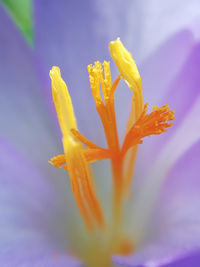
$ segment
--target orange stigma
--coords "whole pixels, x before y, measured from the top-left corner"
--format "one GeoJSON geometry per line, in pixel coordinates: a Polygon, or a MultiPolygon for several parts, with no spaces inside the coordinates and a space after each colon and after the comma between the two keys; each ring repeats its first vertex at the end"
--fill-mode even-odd
{"type": "Polygon", "coordinates": [[[86,226],[91,232],[99,230],[105,235],[108,235],[106,239],[107,244],[101,244],[107,248],[109,256],[114,252],[127,254],[131,252],[134,247],[130,241],[123,238],[123,234],[121,231],[121,225],[124,219],[123,210],[124,200],[133,177],[135,160],[137,155],[138,147],[146,136],[157,135],[167,131],[172,125],[170,121],[174,120],[174,111],[171,111],[167,105],[160,107],[154,106],[152,112],[147,114],[148,105],[143,103],[142,83],[139,72],[130,52],[128,52],[119,39],[110,43],[109,47],[111,55],[119,71],[119,76],[112,82],[111,78],[110,63],[104,60],[103,65],[98,61],[88,67],[89,78],[92,94],[96,105],[96,109],[100,117],[104,130],[107,143],[107,148],[102,148],[91,141],[81,134],[78,130],[71,100],[66,84],[61,77],[59,68],[54,66],[50,72],[50,76],[52,80],[52,93],[58,119],[63,137],[62,141],[64,153],[51,159],[49,162],[57,168],[62,168],[68,172],[75,201],[86,226]],[[94,178],[91,173],[90,167],[90,163],[105,159],[109,159],[111,163],[113,187],[113,194],[111,212],[111,222],[106,221],[103,209],[97,197],[94,185],[94,178]],[[122,146],[119,142],[115,109],[115,99],[114,95],[118,84],[121,79],[125,81],[132,92],[131,107],[129,118],[127,118],[127,125],[122,146]],[[107,234],[109,229],[111,229],[111,233],[107,234]]]}

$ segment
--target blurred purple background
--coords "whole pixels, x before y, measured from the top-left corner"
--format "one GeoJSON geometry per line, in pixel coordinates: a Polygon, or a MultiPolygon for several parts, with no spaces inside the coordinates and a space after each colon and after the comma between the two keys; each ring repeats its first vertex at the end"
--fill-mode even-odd
{"type": "MultiPolygon", "coordinates": [[[[53,244],[46,252],[46,237],[56,243],[55,248],[64,248],[67,242],[61,231],[65,226],[68,211],[75,208],[73,203],[70,208],[63,204],[72,199],[69,188],[67,197],[65,188],[69,186],[64,173],[59,173],[48,165],[48,159],[62,152],[60,133],[51,97],[51,88],[49,76],[49,71],[53,64],[59,66],[66,81],[71,95],[80,131],[94,142],[105,147],[105,141],[89,88],[87,65],[97,60],[111,60],[108,49],[108,42],[119,37],[132,53],[142,77],[145,102],[149,103],[150,107],[155,104],[162,105],[165,101],[176,110],[176,124],[168,136],[163,136],[157,141],[153,138],[147,142],[138,157],[137,170],[138,176],[143,177],[143,161],[148,168],[151,163],[148,157],[155,157],[162,148],[173,136],[199,98],[200,82],[200,0],[170,0],[166,1],[152,0],[110,0],[85,1],[77,0],[72,1],[34,0],[34,25],[35,39],[33,48],[29,47],[22,34],[2,6],[0,6],[0,138],[1,149],[0,164],[1,175],[0,220],[1,227],[0,232],[0,265],[9,267],[14,266],[34,266],[29,263],[37,258],[36,266],[66,266],[65,258],[59,262],[44,259],[40,262],[40,256],[48,255],[48,252],[54,250],[53,244]],[[32,231],[44,233],[42,240],[39,236],[32,241],[32,231]],[[56,210],[57,216],[53,216],[48,210],[49,206],[56,210]],[[33,221],[36,216],[40,218],[40,225],[35,225],[33,221]],[[42,244],[39,253],[36,248],[38,244],[42,244]],[[27,257],[25,250],[27,243],[29,247],[27,257]],[[159,150],[154,150],[155,141],[159,150]],[[56,182],[58,174],[60,181],[56,182]],[[18,249],[22,245],[22,250],[18,249]]],[[[192,125],[189,124],[190,131],[178,136],[170,164],[178,162],[180,155],[184,155],[200,138],[200,128],[197,122],[200,115],[197,111],[192,125]]],[[[161,266],[170,267],[200,267],[200,242],[200,214],[194,218],[197,228],[194,249],[189,256],[184,255],[170,264],[161,266]]],[[[129,92],[125,93],[121,84],[117,97],[119,129],[121,138],[125,125],[124,117],[128,114],[129,109],[126,103],[130,97],[129,92]]],[[[196,181],[199,177],[198,168],[188,179],[196,181]]],[[[117,70],[111,62],[113,78],[117,76],[117,70]]],[[[195,153],[195,161],[198,165],[199,153],[195,153]]],[[[200,188],[196,188],[195,195],[200,195],[200,188]]],[[[190,209],[192,202],[185,206],[190,209]]],[[[189,215],[199,213],[199,209],[189,215]]],[[[77,266],[73,261],[69,266],[77,266]]],[[[129,262],[126,266],[135,266],[129,262]]],[[[135,183],[139,183],[137,176],[135,183]]],[[[194,188],[198,182],[193,183],[194,188]]]]}

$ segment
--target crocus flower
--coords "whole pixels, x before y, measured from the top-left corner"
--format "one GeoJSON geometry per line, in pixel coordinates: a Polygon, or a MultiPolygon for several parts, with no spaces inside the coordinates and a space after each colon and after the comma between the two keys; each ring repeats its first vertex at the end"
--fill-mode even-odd
{"type": "MultiPolygon", "coordinates": [[[[63,76],[68,83],[78,121],[79,129],[82,133],[95,143],[104,146],[104,142],[101,138],[99,122],[94,112],[94,105],[88,89],[87,76],[83,74],[84,67],[98,59],[102,61],[108,57],[105,51],[106,43],[113,38],[112,34],[118,35],[127,42],[129,48],[138,59],[140,72],[142,77],[146,101],[161,106],[166,103],[176,111],[176,123],[167,134],[146,140],[141,146],[135,167],[135,174],[132,190],[134,201],[129,213],[134,215],[133,225],[127,225],[127,232],[132,234],[138,241],[144,229],[148,229],[134,253],[127,257],[113,256],[115,262],[124,266],[135,266],[139,264],[154,266],[173,260],[199,248],[199,217],[198,213],[199,201],[198,171],[199,149],[199,48],[190,31],[182,31],[167,41],[165,45],[158,48],[161,40],[165,42],[167,38],[156,33],[159,37],[157,41],[153,43],[156,38],[152,38],[151,44],[147,50],[148,26],[144,30],[145,35],[141,37],[142,43],[130,40],[130,34],[125,38],[124,27],[133,16],[133,10],[127,3],[126,14],[121,12],[120,4],[114,5],[113,15],[118,14],[116,20],[106,21],[112,15],[104,12],[109,11],[106,0],[102,8],[99,1],[94,5],[81,2],[79,7],[60,1],[60,5],[52,1],[48,1],[50,11],[46,13],[46,2],[36,5],[36,49],[34,53],[29,50],[12,24],[2,11],[0,28],[2,41],[1,54],[1,86],[2,90],[1,103],[2,114],[1,119],[1,176],[0,213],[1,219],[0,266],[79,266],[80,262],[71,256],[72,252],[67,250],[70,244],[83,247],[77,237],[82,229],[81,216],[76,212],[65,170],[62,175],[47,164],[50,157],[62,151],[58,128],[56,122],[55,113],[50,100],[50,85],[47,81],[50,65],[59,65],[63,71],[63,76]],[[111,26],[119,21],[119,17],[125,23],[121,30],[113,31],[111,26]],[[153,49],[157,49],[151,57],[147,57],[153,49]],[[70,40],[73,44],[73,50],[67,45],[70,40]],[[67,236],[68,229],[74,229],[71,234],[67,236]],[[85,37],[85,27],[90,34],[85,37]],[[54,54],[55,46],[60,48],[54,54]],[[66,43],[61,37],[66,35],[66,43]],[[63,28],[55,26],[60,23],[63,28]]],[[[120,126],[119,135],[123,132],[123,123],[127,110],[126,105],[129,94],[119,88],[117,104],[120,111],[117,117],[120,126]]],[[[174,19],[170,10],[170,19],[175,22],[176,30],[180,29],[181,18],[186,18],[189,25],[191,17],[183,15],[189,10],[187,4],[180,9],[179,1],[168,1],[169,7],[182,11],[182,16],[176,17],[179,13],[175,11],[174,19]]],[[[96,165],[98,178],[96,182],[100,183],[105,193],[109,186],[109,176],[108,167],[96,165]]],[[[194,7],[193,15],[198,15],[198,2],[193,1],[194,7]]],[[[138,23],[134,33],[143,33],[142,28],[138,23]]],[[[135,2],[142,10],[146,9],[144,2],[135,2]]],[[[100,203],[105,199],[99,191],[100,203]]],[[[152,10],[158,2],[153,1],[152,10]]]]}

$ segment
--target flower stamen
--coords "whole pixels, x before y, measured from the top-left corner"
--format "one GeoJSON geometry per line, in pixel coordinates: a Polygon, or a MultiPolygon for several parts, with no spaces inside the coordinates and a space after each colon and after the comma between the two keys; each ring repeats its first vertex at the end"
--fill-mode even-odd
{"type": "MultiPolygon", "coordinates": [[[[67,170],[68,170],[71,183],[72,190],[78,207],[88,228],[88,229],[92,229],[96,225],[101,228],[104,227],[104,218],[100,203],[97,198],[93,185],[94,184],[92,175],[83,151],[83,147],[79,140],[75,137],[71,131],[71,129],[77,129],[76,121],[71,100],[67,87],[65,83],[61,77],[59,68],[54,66],[50,72],[50,76],[52,80],[52,90],[53,100],[55,105],[58,118],[63,137],[63,146],[65,154],[65,162],[67,162],[67,170]]],[[[62,165],[64,161],[63,156],[59,156],[56,164],[57,166],[62,165]]]]}
{"type": "MultiPolygon", "coordinates": [[[[108,148],[102,148],[91,141],[79,132],[77,128],[76,121],[70,96],[66,85],[62,79],[60,73],[59,68],[53,67],[50,73],[52,81],[52,92],[58,118],[63,137],[63,142],[64,154],[59,155],[51,159],[49,162],[57,168],[62,168],[68,171],[74,197],[85,224],[89,230],[94,230],[90,236],[92,247],[95,243],[94,255],[86,253],[85,262],[93,267],[97,257],[101,262],[105,262],[103,256],[106,258],[107,266],[111,265],[110,255],[113,253],[128,254],[132,252],[134,248],[132,241],[124,237],[121,226],[123,221],[123,216],[124,198],[127,194],[133,175],[135,162],[138,149],[138,145],[142,143],[144,137],[152,135],[157,135],[167,131],[167,128],[172,126],[171,120],[174,120],[174,111],[171,111],[167,105],[160,107],[154,106],[152,112],[147,115],[147,110],[148,106],[143,104],[142,82],[139,72],[130,52],[129,53],[118,38],[116,41],[111,42],[109,46],[111,55],[118,69],[120,74],[113,83],[111,79],[110,63],[106,61],[102,64],[98,61],[88,66],[88,70],[92,94],[96,105],[96,109],[100,117],[104,130],[108,148]],[[104,214],[96,194],[93,177],[88,164],[104,159],[110,159],[113,179],[113,201],[111,211],[111,223],[105,223],[104,214]],[[118,135],[115,110],[114,95],[118,84],[121,78],[123,78],[132,92],[131,109],[129,116],[122,146],[120,146],[118,135]],[[99,244],[96,233],[103,233],[97,229],[104,230],[104,235],[99,244]]],[[[98,266],[106,266],[100,263],[98,266]]]]}

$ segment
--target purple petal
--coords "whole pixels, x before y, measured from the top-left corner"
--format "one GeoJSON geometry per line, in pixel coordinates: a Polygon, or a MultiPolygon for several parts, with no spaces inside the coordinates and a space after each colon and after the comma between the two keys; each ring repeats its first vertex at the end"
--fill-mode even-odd
{"type": "MultiPolygon", "coordinates": [[[[193,48],[187,60],[179,73],[173,81],[166,94],[167,94],[160,103],[155,103],[160,105],[168,103],[170,108],[175,110],[175,118],[174,125],[169,129],[167,133],[164,133],[159,136],[153,136],[144,140],[144,144],[140,146],[140,151],[138,159],[138,171],[145,170],[139,164],[142,164],[145,160],[147,163],[147,168],[152,165],[153,161],[155,161],[158,157],[160,152],[168,147],[169,142],[173,139],[181,124],[183,124],[187,114],[189,114],[191,111],[199,94],[200,80],[198,68],[200,64],[200,45],[196,44],[193,48]]],[[[181,140],[187,136],[193,136],[189,133],[191,128],[187,127],[185,133],[182,138],[180,135],[181,140]]],[[[193,113],[193,119],[191,116],[191,120],[198,120],[198,114],[193,113]]],[[[141,177],[145,175],[140,173],[141,177]]]]}
{"type": "Polygon", "coordinates": [[[0,31],[1,35],[0,64],[0,86],[1,90],[0,105],[1,116],[0,121],[0,130],[2,135],[19,149],[28,157],[34,159],[34,161],[41,165],[47,162],[58,150],[58,144],[57,146],[55,127],[52,123],[51,116],[48,109],[47,103],[51,99],[46,99],[42,88],[36,73],[34,59],[32,52],[28,47],[20,33],[15,27],[10,18],[5,13],[1,6],[0,9],[0,31]]]}
{"type": "Polygon", "coordinates": [[[198,69],[200,62],[200,42],[199,44],[194,45],[192,50],[188,58],[179,74],[175,78],[166,94],[163,98],[162,103],[167,103],[170,107],[170,108],[175,110],[176,121],[173,128],[177,128],[184,119],[184,117],[188,112],[194,103],[199,93],[200,80],[199,76],[198,69]]]}
{"type": "MultiPolygon", "coordinates": [[[[133,193],[134,199],[133,203],[134,227],[135,233],[138,237],[138,242],[141,243],[141,232],[143,236],[144,235],[150,220],[157,200],[161,189],[168,176],[168,172],[172,169],[174,165],[194,144],[200,140],[200,123],[199,119],[200,109],[200,98],[198,98],[195,104],[187,115],[184,121],[166,147],[159,155],[157,160],[149,171],[146,171],[146,176],[136,176],[133,182],[133,193]]],[[[143,161],[144,166],[146,167],[146,162],[143,161]]]]}
{"type": "Polygon", "coordinates": [[[187,257],[183,257],[183,258],[176,261],[172,263],[165,265],[161,266],[164,267],[192,267],[190,266],[194,267],[198,267],[200,264],[200,254],[198,251],[197,253],[193,253],[193,254],[187,257]]]}
{"type": "Polygon", "coordinates": [[[193,25],[193,23],[200,15],[200,4],[198,0],[193,0],[189,2],[186,0],[170,0],[164,3],[157,0],[147,2],[138,0],[134,1],[127,1],[124,3],[119,0],[113,1],[100,0],[93,2],[96,10],[96,18],[94,23],[98,35],[105,39],[109,36],[111,38],[119,36],[131,48],[137,63],[141,63],[143,61],[158,49],[162,43],[164,43],[177,32],[181,31],[184,29],[188,29],[195,33],[199,33],[198,25],[193,25]]]}
{"type": "Polygon", "coordinates": [[[115,262],[128,266],[135,266],[138,264],[145,264],[145,266],[159,266],[162,264],[173,261],[175,258],[182,257],[190,253],[200,249],[200,215],[198,211],[200,203],[200,181],[199,177],[200,167],[199,161],[200,155],[200,142],[198,142],[180,159],[169,174],[165,184],[161,193],[161,197],[157,203],[158,207],[154,214],[152,221],[148,226],[149,235],[142,246],[132,256],[124,258],[118,257],[115,258],[115,262]]]}
{"type": "Polygon", "coordinates": [[[53,249],[48,247],[50,247],[47,242],[44,246],[44,244],[42,244],[43,240],[39,239],[37,241],[36,236],[33,240],[32,236],[27,242],[21,241],[23,242],[17,245],[18,246],[13,246],[11,250],[1,252],[0,261],[1,266],[12,267],[14,266],[19,267],[23,266],[30,267],[40,266],[43,267],[77,267],[82,265],[77,260],[72,257],[69,256],[63,252],[62,254],[55,253],[53,249]]]}
{"type": "Polygon", "coordinates": [[[63,77],[67,84],[74,105],[75,113],[78,119],[78,125],[80,130],[94,141],[103,139],[103,133],[99,119],[95,108],[95,104],[91,93],[87,69],[87,65],[92,63],[96,60],[101,60],[108,59],[108,44],[105,40],[99,39],[94,26],[96,11],[93,2],[89,1],[86,3],[82,1],[67,1],[63,0],[58,3],[55,1],[36,1],[36,53],[39,59],[43,62],[44,76],[48,82],[50,89],[50,82],[48,76],[49,69],[54,65],[60,66],[63,77]],[[46,12],[46,7],[48,4],[48,12],[46,12]],[[90,130],[94,128],[96,131],[90,130]]]}
{"type": "Polygon", "coordinates": [[[164,2],[157,0],[146,2],[138,0],[132,3],[132,6],[129,6],[129,12],[127,15],[129,23],[128,25],[127,36],[128,40],[133,43],[133,47],[138,47],[138,52],[137,52],[139,61],[137,62],[141,62],[159,48],[160,44],[164,43],[172,36],[176,33],[184,29],[188,29],[195,33],[199,34],[199,29],[194,23],[195,20],[200,17],[200,4],[198,0],[193,0],[189,2],[186,0],[171,0],[164,2]],[[138,27],[138,33],[136,36],[132,30],[136,24],[138,27]],[[136,13],[139,14],[138,16],[134,14],[136,13]]]}
{"type": "MultiPolygon", "coordinates": [[[[189,56],[191,57],[191,51],[194,55],[194,46],[195,42],[192,33],[188,30],[182,30],[174,35],[170,38],[164,43],[152,54],[143,62],[140,68],[140,72],[142,79],[143,86],[144,102],[153,105],[157,105],[161,104],[161,99],[164,104],[167,99],[163,98],[171,87],[174,81],[178,80],[177,76],[179,77],[182,70],[187,61],[189,56]]],[[[189,60],[192,61],[192,59],[189,60]]]]}
{"type": "Polygon", "coordinates": [[[70,261],[70,258],[67,254],[67,245],[65,229],[65,221],[63,211],[59,205],[59,198],[51,184],[26,160],[10,146],[1,140],[0,145],[1,149],[0,160],[1,177],[0,178],[0,237],[0,266],[34,266],[38,263],[42,266],[76,266],[74,265],[68,265],[68,257],[70,261]]]}
{"type": "MultiPolygon", "coordinates": [[[[177,79],[176,75],[180,77],[179,72],[183,69],[186,62],[193,48],[194,44],[192,33],[186,30],[180,32],[173,36],[165,43],[160,46],[151,56],[147,58],[139,68],[140,74],[142,78],[144,102],[149,104],[150,110],[153,105],[166,104],[168,99],[164,98],[163,100],[163,96],[166,95],[166,91],[171,90],[171,83],[176,79],[177,79]]],[[[125,128],[126,120],[129,111],[127,105],[130,101],[131,96],[128,94],[129,88],[128,90],[127,86],[117,91],[117,99],[119,110],[118,118],[120,129],[119,129],[121,138],[123,138],[125,128]]],[[[147,137],[144,141],[144,145],[148,142],[147,137]]],[[[150,142],[151,147],[150,150],[152,150],[151,137],[150,142]]],[[[156,140],[161,137],[156,136],[156,140]]]]}

